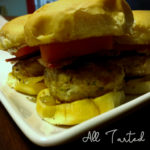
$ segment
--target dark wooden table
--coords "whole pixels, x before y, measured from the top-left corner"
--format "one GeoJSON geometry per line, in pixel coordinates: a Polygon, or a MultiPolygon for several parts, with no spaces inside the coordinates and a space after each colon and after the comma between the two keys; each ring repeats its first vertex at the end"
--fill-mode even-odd
{"type": "MultiPolygon", "coordinates": [[[[95,131],[99,133],[99,138],[102,140],[98,142],[91,142],[89,141],[85,143],[82,140],[84,136],[85,138],[88,134],[88,132],[72,141],[63,145],[58,146],[54,147],[49,147],[43,149],[47,149],[62,149],[62,148],[66,149],[82,147],[87,148],[105,145],[128,145],[132,146],[136,144],[140,145],[143,147],[149,144],[150,144],[150,105],[149,103],[143,106],[142,106],[135,111],[120,117],[119,119],[111,121],[109,124],[105,124],[101,127],[97,127],[97,128],[92,130],[91,133],[95,131]],[[141,132],[144,132],[144,142],[126,143],[121,144],[117,142],[114,139],[114,144],[111,143],[111,141],[110,136],[106,136],[106,132],[113,130],[113,129],[117,129],[117,131],[114,138],[118,137],[122,137],[129,133],[130,131],[134,133],[136,138],[139,138],[141,132]]],[[[0,101],[0,150],[28,150],[32,149],[39,150],[44,148],[43,147],[37,146],[28,140],[23,134],[13,121],[3,106],[0,101]]]]}

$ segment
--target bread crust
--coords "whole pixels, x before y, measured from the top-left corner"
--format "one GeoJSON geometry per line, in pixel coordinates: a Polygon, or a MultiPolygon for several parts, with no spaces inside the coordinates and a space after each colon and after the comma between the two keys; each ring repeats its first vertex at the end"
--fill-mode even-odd
{"type": "Polygon", "coordinates": [[[134,22],[133,27],[131,31],[131,34],[128,34],[128,35],[117,38],[117,42],[121,44],[131,44],[129,45],[138,44],[143,44],[147,45],[150,44],[150,11],[148,10],[137,10],[133,11],[134,18],[134,22]]]}
{"type": "Polygon", "coordinates": [[[33,13],[28,19],[25,25],[25,38],[28,45],[32,46],[51,43],[62,42],[66,42],[79,39],[84,39],[84,38],[114,35],[118,36],[119,35],[123,35],[129,28],[133,22],[133,17],[132,12],[129,6],[125,0],[60,0],[53,3],[50,3],[45,5],[33,13]]]}
{"type": "Polygon", "coordinates": [[[16,48],[26,44],[24,36],[24,26],[27,19],[29,15],[23,15],[25,16],[20,16],[8,22],[1,28],[0,33],[0,44],[2,49],[7,50],[12,48],[16,48]]]}

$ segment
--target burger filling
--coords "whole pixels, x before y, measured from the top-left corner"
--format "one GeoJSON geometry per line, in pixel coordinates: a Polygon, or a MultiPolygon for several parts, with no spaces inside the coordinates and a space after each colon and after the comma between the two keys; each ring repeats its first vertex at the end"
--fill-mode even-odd
{"type": "Polygon", "coordinates": [[[134,55],[136,56],[129,56],[121,58],[118,63],[123,66],[123,67],[125,71],[126,77],[141,77],[145,76],[150,75],[150,57],[148,56],[138,55],[134,55]]]}
{"type": "Polygon", "coordinates": [[[122,89],[123,83],[124,73],[121,67],[105,62],[85,62],[85,60],[83,64],[83,62],[74,62],[73,64],[57,69],[51,69],[47,68],[45,71],[44,76],[46,86],[48,87],[51,95],[55,98],[63,102],[68,102],[85,98],[93,98],[104,94],[110,91],[116,91],[122,89]]]}
{"type": "Polygon", "coordinates": [[[44,72],[44,67],[38,62],[37,58],[29,58],[31,59],[22,60],[18,61],[12,68],[12,73],[16,78],[20,79],[26,77],[33,77],[42,76],[44,72]]]}

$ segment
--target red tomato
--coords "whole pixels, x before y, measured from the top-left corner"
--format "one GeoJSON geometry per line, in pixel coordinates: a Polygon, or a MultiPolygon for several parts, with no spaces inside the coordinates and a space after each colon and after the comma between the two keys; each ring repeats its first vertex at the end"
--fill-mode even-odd
{"type": "Polygon", "coordinates": [[[102,50],[108,50],[112,49],[113,42],[112,41],[112,37],[95,37],[86,39],[71,41],[72,42],[60,43],[55,43],[42,45],[40,46],[41,56],[44,61],[48,63],[58,62],[58,61],[73,57],[80,56],[93,53],[102,50]]]}
{"type": "Polygon", "coordinates": [[[39,50],[39,47],[38,46],[32,47],[26,46],[21,48],[15,53],[16,58],[17,57],[18,57],[26,55],[33,53],[34,53],[34,52],[39,50]]]}

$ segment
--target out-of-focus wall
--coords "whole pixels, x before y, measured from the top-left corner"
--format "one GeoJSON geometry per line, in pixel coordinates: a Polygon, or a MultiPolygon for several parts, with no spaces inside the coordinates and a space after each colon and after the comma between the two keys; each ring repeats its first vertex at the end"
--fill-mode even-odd
{"type": "Polygon", "coordinates": [[[0,0],[0,13],[5,16],[18,16],[22,15],[27,14],[27,11],[26,0],[0,0]]]}
{"type": "Polygon", "coordinates": [[[130,5],[133,10],[150,10],[150,0],[127,0],[127,1],[130,5]]]}
{"type": "Polygon", "coordinates": [[[34,0],[35,4],[35,8],[37,9],[41,7],[43,5],[47,3],[53,2],[58,0],[34,0]]]}

